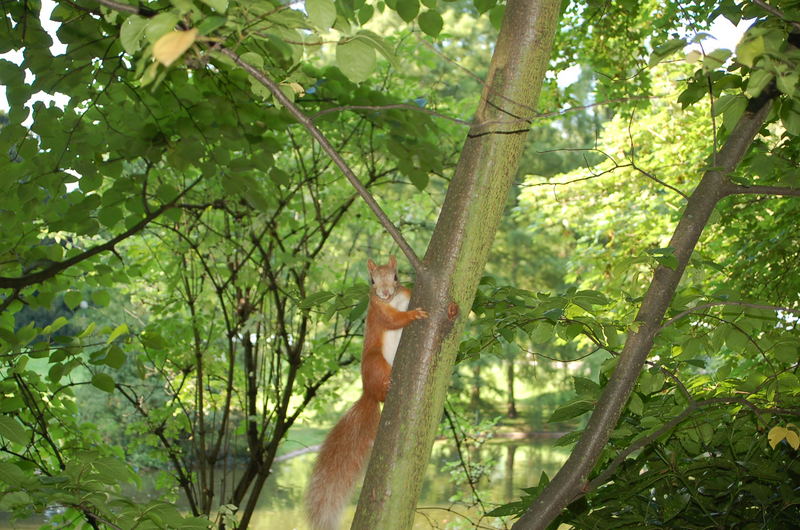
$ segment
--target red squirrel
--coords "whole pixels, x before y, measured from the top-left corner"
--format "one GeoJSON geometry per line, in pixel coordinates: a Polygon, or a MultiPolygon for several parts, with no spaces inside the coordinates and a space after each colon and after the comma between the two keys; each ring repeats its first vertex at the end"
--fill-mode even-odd
{"type": "Polygon", "coordinates": [[[377,433],[380,417],[380,403],[384,402],[390,383],[391,368],[403,328],[415,320],[427,318],[429,313],[419,308],[407,310],[412,291],[398,284],[396,258],[391,256],[387,265],[380,266],[368,259],[371,288],[366,320],[361,369],[363,395],[345,414],[328,435],[321,448],[312,474],[306,500],[312,530],[335,530],[339,528],[341,513],[367,460],[377,433]]]}

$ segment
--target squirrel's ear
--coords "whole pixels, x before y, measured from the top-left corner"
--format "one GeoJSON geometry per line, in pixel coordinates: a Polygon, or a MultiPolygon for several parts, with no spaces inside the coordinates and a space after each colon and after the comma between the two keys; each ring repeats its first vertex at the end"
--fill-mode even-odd
{"type": "Polygon", "coordinates": [[[368,259],[367,266],[369,271],[372,272],[377,268],[377,265],[370,259],[368,259]]]}
{"type": "Polygon", "coordinates": [[[397,264],[396,258],[394,255],[390,255],[389,259],[389,263],[388,263],[390,267],[395,268],[397,264]]]}

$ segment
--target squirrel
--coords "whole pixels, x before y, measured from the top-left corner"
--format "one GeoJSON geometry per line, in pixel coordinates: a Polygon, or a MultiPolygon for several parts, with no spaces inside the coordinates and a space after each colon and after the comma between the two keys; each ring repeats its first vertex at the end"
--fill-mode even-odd
{"type": "Polygon", "coordinates": [[[380,266],[369,260],[367,264],[371,281],[371,286],[366,321],[361,367],[363,393],[361,397],[345,414],[330,432],[322,445],[311,477],[306,499],[309,518],[312,530],[335,530],[339,527],[341,514],[354,486],[362,471],[370,453],[377,433],[380,417],[380,403],[384,402],[390,385],[390,373],[403,328],[413,321],[428,318],[428,313],[420,308],[407,310],[412,291],[398,284],[396,257],[390,256],[388,264],[380,266]]]}

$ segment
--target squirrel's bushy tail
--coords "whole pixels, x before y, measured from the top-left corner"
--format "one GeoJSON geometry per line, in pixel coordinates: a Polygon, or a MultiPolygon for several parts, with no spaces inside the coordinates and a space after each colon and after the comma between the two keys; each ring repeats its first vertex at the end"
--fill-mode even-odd
{"type": "Polygon", "coordinates": [[[363,395],[348,411],[331,431],[323,443],[313,470],[306,499],[311,528],[315,530],[338,530],[341,514],[363,469],[371,450],[378,428],[380,417],[380,410],[378,401],[363,395]]]}

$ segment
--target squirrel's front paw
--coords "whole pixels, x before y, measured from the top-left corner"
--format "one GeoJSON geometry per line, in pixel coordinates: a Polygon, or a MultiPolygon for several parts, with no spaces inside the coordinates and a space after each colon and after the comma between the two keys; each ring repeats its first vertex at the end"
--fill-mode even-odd
{"type": "Polygon", "coordinates": [[[428,312],[420,308],[417,308],[412,311],[415,320],[428,318],[429,316],[428,312]]]}

